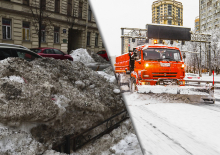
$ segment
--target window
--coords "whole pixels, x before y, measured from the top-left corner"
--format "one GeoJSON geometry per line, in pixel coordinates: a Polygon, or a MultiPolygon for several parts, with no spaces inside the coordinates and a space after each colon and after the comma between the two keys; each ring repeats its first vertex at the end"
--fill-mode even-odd
{"type": "Polygon", "coordinates": [[[98,46],[98,39],[99,35],[100,34],[96,33],[95,38],[95,46],[98,46]]]}
{"type": "Polygon", "coordinates": [[[64,55],[64,53],[59,50],[55,49],[53,49],[54,53],[55,54],[59,54],[64,55]]]}
{"type": "Polygon", "coordinates": [[[88,14],[88,21],[91,21],[92,17],[92,12],[90,7],[89,5],[88,14]]]}
{"type": "Polygon", "coordinates": [[[40,0],[40,7],[42,10],[46,10],[46,0],[40,0]]]}
{"type": "Polygon", "coordinates": [[[45,54],[54,54],[53,49],[46,49],[42,52],[45,54]]]}
{"type": "Polygon", "coordinates": [[[30,40],[30,23],[26,22],[23,22],[22,36],[23,40],[30,40]]]}
{"type": "Polygon", "coordinates": [[[172,21],[170,20],[168,20],[168,25],[171,25],[172,23],[172,21]]]}
{"type": "Polygon", "coordinates": [[[23,0],[23,4],[26,5],[30,6],[29,5],[29,0],[23,0]]]}
{"type": "Polygon", "coordinates": [[[87,32],[87,46],[91,45],[90,44],[90,38],[91,32],[87,32]]]}
{"type": "Polygon", "coordinates": [[[41,32],[41,40],[42,42],[46,42],[46,38],[45,25],[42,25],[41,32]]]}
{"type": "Polygon", "coordinates": [[[0,60],[7,59],[5,58],[12,57],[18,57],[24,59],[28,61],[34,60],[35,58],[39,58],[39,55],[31,53],[31,52],[24,50],[16,49],[12,49],[6,48],[8,49],[1,48],[0,51],[0,60]]]}
{"type": "Polygon", "coordinates": [[[82,18],[83,3],[81,2],[79,2],[79,7],[78,14],[78,18],[82,18]]]}
{"type": "Polygon", "coordinates": [[[59,43],[59,29],[61,28],[57,27],[54,27],[54,43],[59,43]]]}
{"type": "Polygon", "coordinates": [[[172,14],[172,6],[170,5],[168,5],[168,15],[171,16],[172,14]]]}
{"type": "Polygon", "coordinates": [[[55,0],[55,12],[59,13],[60,11],[60,0],[55,0]]]}
{"type": "Polygon", "coordinates": [[[2,31],[3,37],[3,39],[11,39],[11,20],[9,19],[2,19],[2,29],[3,33],[2,31]]]}
{"type": "Polygon", "coordinates": [[[68,0],[67,11],[67,15],[70,15],[71,17],[72,13],[72,0],[68,0]]]}

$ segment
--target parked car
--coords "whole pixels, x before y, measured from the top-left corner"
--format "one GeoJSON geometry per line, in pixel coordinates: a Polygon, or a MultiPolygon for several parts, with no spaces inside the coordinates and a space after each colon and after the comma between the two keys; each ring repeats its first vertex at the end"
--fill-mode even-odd
{"type": "Polygon", "coordinates": [[[96,53],[99,55],[108,61],[109,61],[109,60],[106,50],[103,50],[96,53]]]}
{"type": "Polygon", "coordinates": [[[9,57],[17,57],[22,58],[28,61],[34,60],[36,58],[42,58],[42,57],[33,52],[27,48],[23,46],[12,44],[10,44],[0,43],[0,60],[3,60],[9,57]]]}
{"type": "Polygon", "coordinates": [[[53,57],[55,59],[60,59],[62,60],[67,59],[73,61],[73,59],[70,55],[66,54],[58,49],[45,47],[41,47],[43,48],[31,48],[30,50],[34,52],[43,57],[53,57]]]}
{"type": "Polygon", "coordinates": [[[185,80],[201,80],[201,76],[200,78],[199,74],[187,73],[185,73],[185,80]]]}

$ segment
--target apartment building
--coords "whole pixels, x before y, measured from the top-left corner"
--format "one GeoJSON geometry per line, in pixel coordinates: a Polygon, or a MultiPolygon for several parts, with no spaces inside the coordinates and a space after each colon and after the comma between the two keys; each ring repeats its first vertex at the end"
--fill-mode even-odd
{"type": "Polygon", "coordinates": [[[200,3],[200,26],[201,32],[205,32],[210,31],[212,30],[220,27],[220,0],[201,0],[199,1],[200,3]]]}
{"type": "Polygon", "coordinates": [[[76,49],[81,48],[89,49],[96,52],[100,50],[104,49],[103,43],[90,7],[87,0],[0,0],[0,42],[4,43],[8,43],[20,45],[24,46],[28,48],[35,48],[39,46],[39,42],[38,37],[41,30],[41,47],[51,47],[61,49],[62,51],[67,53],[68,51],[76,49]]]}
{"type": "Polygon", "coordinates": [[[160,24],[164,24],[173,25],[183,26],[183,7],[182,3],[174,0],[156,0],[158,1],[154,1],[152,5],[152,23],[160,24]]]}

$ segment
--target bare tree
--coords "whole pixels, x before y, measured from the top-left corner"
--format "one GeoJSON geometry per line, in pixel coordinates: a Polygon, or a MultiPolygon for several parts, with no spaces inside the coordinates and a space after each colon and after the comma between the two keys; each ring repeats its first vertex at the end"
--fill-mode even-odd
{"type": "Polygon", "coordinates": [[[35,32],[38,36],[38,45],[39,49],[41,46],[41,42],[44,41],[43,35],[44,36],[45,36],[47,32],[47,35],[51,35],[54,34],[50,32],[53,32],[53,25],[50,19],[50,17],[52,13],[46,10],[49,9],[53,9],[54,7],[54,0],[32,0],[32,4],[31,2],[30,7],[32,22],[33,26],[35,30],[35,32]]]}

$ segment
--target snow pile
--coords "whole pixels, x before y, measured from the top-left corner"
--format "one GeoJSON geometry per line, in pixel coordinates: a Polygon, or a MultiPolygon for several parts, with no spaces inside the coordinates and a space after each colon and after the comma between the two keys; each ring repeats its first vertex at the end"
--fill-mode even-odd
{"type": "Polygon", "coordinates": [[[110,66],[102,71],[104,71],[104,72],[113,76],[115,76],[115,74],[112,66],[110,66]]]}
{"type": "MultiPolygon", "coordinates": [[[[71,62],[67,60],[59,60],[44,58],[28,62],[22,59],[16,58],[7,58],[0,66],[0,125],[7,130],[11,129],[6,143],[4,138],[0,140],[0,150],[3,155],[7,150],[11,150],[12,154],[28,154],[28,150],[32,150],[36,154],[41,154],[43,150],[50,149],[53,144],[62,140],[65,135],[79,133],[91,127],[117,113],[125,109],[121,94],[114,93],[114,90],[118,89],[117,85],[110,83],[103,77],[96,72],[88,68],[82,62],[71,62]],[[19,131],[23,133],[22,139],[24,139],[24,144],[13,139],[19,131]],[[18,80],[9,80],[12,77],[17,77],[24,80],[24,82],[18,82],[18,80]],[[4,144],[11,147],[6,150],[4,144]],[[26,146],[29,149],[21,149],[26,146]]],[[[0,131],[0,137],[4,137],[5,133],[0,131]]],[[[96,130],[102,130],[101,128],[96,130]]]]}
{"type": "Polygon", "coordinates": [[[81,49],[73,50],[72,50],[70,55],[72,56],[74,61],[78,61],[81,62],[85,64],[90,63],[95,63],[94,59],[90,56],[86,49],[79,48],[81,49]]]}
{"type": "Polygon", "coordinates": [[[121,154],[130,155],[142,155],[141,149],[139,143],[135,134],[135,132],[130,119],[122,123],[120,127],[114,130],[109,134],[104,135],[104,136],[97,140],[91,145],[87,145],[82,149],[76,152],[77,153],[73,153],[70,155],[92,154],[101,155],[117,155],[121,154]]]}
{"type": "Polygon", "coordinates": [[[105,78],[107,78],[105,79],[112,83],[116,83],[116,79],[115,76],[113,76],[104,72],[105,71],[99,71],[97,72],[101,75],[105,78]]]}
{"type": "Polygon", "coordinates": [[[21,155],[28,154],[33,155],[38,153],[41,154],[43,153],[45,148],[44,147],[43,145],[32,138],[31,135],[23,131],[16,131],[6,128],[0,128],[0,154],[12,154],[21,155]]]}
{"type": "Polygon", "coordinates": [[[93,52],[91,52],[91,57],[95,60],[93,61],[103,63],[107,63],[109,62],[104,59],[104,58],[97,54],[93,52]]]}

